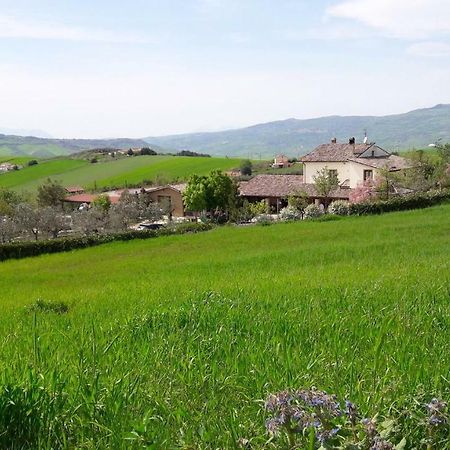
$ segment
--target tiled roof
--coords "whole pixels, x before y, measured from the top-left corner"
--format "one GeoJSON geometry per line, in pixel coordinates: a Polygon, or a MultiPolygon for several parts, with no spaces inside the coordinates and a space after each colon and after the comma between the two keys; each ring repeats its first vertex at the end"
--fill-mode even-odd
{"type": "Polygon", "coordinates": [[[89,194],[78,194],[70,196],[64,198],[64,201],[78,203],[90,203],[94,201],[97,197],[97,195],[89,194]]]}
{"type": "Polygon", "coordinates": [[[301,158],[301,162],[343,162],[350,161],[357,162],[375,168],[389,168],[389,170],[398,170],[412,167],[408,160],[399,156],[390,154],[386,151],[386,156],[378,157],[359,157],[371,147],[381,149],[373,144],[347,144],[331,143],[318,146],[315,150],[301,158]]]}
{"type": "Polygon", "coordinates": [[[71,193],[80,193],[84,192],[84,188],[80,186],[67,186],[69,187],[65,187],[66,192],[71,193]]]}
{"type": "Polygon", "coordinates": [[[377,168],[387,168],[391,171],[399,170],[404,169],[411,168],[412,164],[405,158],[395,155],[391,155],[386,158],[349,158],[349,160],[372,167],[377,168]]]}
{"type": "MultiPolygon", "coordinates": [[[[314,184],[308,184],[303,182],[303,176],[299,175],[258,175],[247,181],[241,182],[239,188],[241,196],[248,197],[253,197],[266,198],[270,197],[283,198],[296,193],[304,191],[311,197],[320,197],[317,193],[314,184]]],[[[331,198],[348,198],[350,190],[345,188],[337,187],[330,195],[331,198]]]]}
{"type": "Polygon", "coordinates": [[[320,145],[313,151],[301,158],[301,162],[339,162],[346,161],[350,158],[356,157],[364,152],[375,144],[361,144],[329,143],[320,145]]]}
{"type": "Polygon", "coordinates": [[[249,196],[268,197],[272,196],[277,197],[281,197],[289,195],[301,189],[304,185],[303,180],[303,176],[299,175],[257,175],[248,181],[240,183],[240,192],[242,196],[249,196]]]}

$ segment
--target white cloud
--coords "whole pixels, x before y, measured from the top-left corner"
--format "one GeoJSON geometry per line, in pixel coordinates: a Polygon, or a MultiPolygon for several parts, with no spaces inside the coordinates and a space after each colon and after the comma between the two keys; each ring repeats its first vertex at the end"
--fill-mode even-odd
{"type": "Polygon", "coordinates": [[[369,27],[377,30],[389,36],[405,38],[421,39],[439,35],[450,35],[450,1],[446,0],[344,0],[326,9],[326,16],[355,20],[369,27]]]}
{"type": "Polygon", "coordinates": [[[450,57],[450,44],[442,42],[437,42],[430,41],[424,42],[416,43],[408,47],[407,53],[411,55],[425,57],[450,57]]]}
{"type": "Polygon", "coordinates": [[[147,43],[151,41],[148,36],[144,36],[136,34],[97,29],[90,29],[62,24],[37,22],[24,20],[19,20],[14,17],[0,14],[0,38],[16,38],[50,40],[84,41],[95,42],[122,43],[147,43]]]}

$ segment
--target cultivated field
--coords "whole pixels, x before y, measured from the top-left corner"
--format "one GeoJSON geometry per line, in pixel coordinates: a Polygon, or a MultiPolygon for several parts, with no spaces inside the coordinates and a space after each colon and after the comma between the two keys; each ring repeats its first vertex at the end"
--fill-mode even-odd
{"type": "MultiPolygon", "coordinates": [[[[10,448],[13,440],[19,448],[181,448],[190,449],[235,448],[238,438],[248,439],[254,448],[273,448],[264,429],[265,414],[261,401],[270,393],[286,388],[315,387],[333,392],[358,404],[364,417],[379,414],[399,417],[408,448],[425,448],[419,443],[425,432],[417,417],[412,417],[405,408],[423,409],[423,403],[435,396],[450,398],[449,359],[450,204],[423,210],[368,217],[355,217],[329,222],[308,222],[258,227],[225,227],[201,234],[113,244],[67,253],[1,263],[0,372],[3,387],[0,396],[0,448],[10,448]],[[38,299],[48,302],[62,302],[60,311],[54,304],[36,303],[38,299]]],[[[450,448],[444,441],[440,448],[450,448]]]]}
{"type": "Polygon", "coordinates": [[[159,155],[157,156],[144,156],[125,158],[94,164],[88,162],[84,160],[70,159],[58,159],[43,161],[38,165],[25,168],[21,170],[0,175],[0,187],[6,187],[18,190],[31,191],[35,189],[49,177],[58,181],[65,185],[80,185],[89,189],[107,187],[125,186],[129,184],[137,184],[144,181],[163,182],[168,182],[187,179],[193,173],[202,175],[217,169],[228,170],[239,166],[241,160],[225,158],[179,157],[159,155]]]}

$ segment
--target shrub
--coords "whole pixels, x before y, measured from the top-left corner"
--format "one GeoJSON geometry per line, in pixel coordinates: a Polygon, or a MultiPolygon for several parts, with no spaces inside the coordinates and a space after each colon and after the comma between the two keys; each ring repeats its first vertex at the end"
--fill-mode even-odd
{"type": "Polygon", "coordinates": [[[29,161],[28,161],[27,165],[30,166],[37,165],[38,163],[38,161],[34,159],[33,159],[29,161]]]}
{"type": "Polygon", "coordinates": [[[260,214],[255,217],[255,221],[258,225],[267,226],[272,224],[274,220],[271,215],[265,214],[260,214]]]}
{"type": "Polygon", "coordinates": [[[309,204],[305,209],[304,216],[306,219],[310,219],[319,217],[323,215],[323,210],[318,206],[314,204],[309,204]]]}
{"type": "Polygon", "coordinates": [[[350,204],[349,209],[349,215],[360,215],[379,214],[388,212],[409,210],[430,207],[450,200],[450,191],[446,190],[444,191],[430,191],[425,194],[415,194],[393,197],[387,200],[373,201],[374,202],[367,201],[350,204]]]}
{"type": "Polygon", "coordinates": [[[71,238],[64,238],[42,241],[32,241],[0,245],[0,261],[11,259],[17,259],[44,254],[64,252],[76,249],[85,248],[111,242],[122,241],[126,241],[134,239],[147,239],[161,236],[200,232],[209,230],[213,228],[212,224],[190,223],[186,223],[156,230],[136,231],[128,231],[123,233],[71,238]]]}
{"type": "Polygon", "coordinates": [[[349,215],[349,206],[350,206],[349,202],[342,200],[338,200],[333,202],[332,202],[328,209],[328,213],[335,215],[344,216],[349,215]]]}
{"type": "Polygon", "coordinates": [[[302,213],[297,209],[292,206],[290,206],[283,208],[280,212],[280,216],[282,220],[301,220],[302,218],[302,213]]]}

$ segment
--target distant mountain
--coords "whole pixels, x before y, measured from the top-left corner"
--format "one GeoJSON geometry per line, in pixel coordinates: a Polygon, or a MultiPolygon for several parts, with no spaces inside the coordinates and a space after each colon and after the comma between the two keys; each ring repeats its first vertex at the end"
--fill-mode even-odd
{"type": "Polygon", "coordinates": [[[361,142],[366,129],[369,140],[391,151],[422,148],[440,139],[444,142],[450,142],[450,104],[442,104],[431,108],[421,109],[402,114],[383,116],[333,116],[304,120],[290,119],[256,125],[245,128],[219,132],[197,133],[137,139],[51,139],[26,136],[0,135],[0,156],[27,156],[44,157],[61,156],[105,147],[126,149],[132,147],[143,147],[148,145],[161,152],[188,150],[220,156],[252,157],[271,157],[278,153],[284,153],[291,156],[297,156],[306,153],[322,143],[328,142],[331,138],[336,137],[338,141],[345,142],[353,135],[361,142]]]}
{"type": "Polygon", "coordinates": [[[425,147],[439,139],[450,142],[450,104],[442,104],[431,108],[421,109],[402,114],[383,116],[333,116],[304,120],[290,119],[251,126],[246,128],[218,132],[185,134],[169,136],[143,138],[151,145],[156,145],[171,151],[187,149],[211,154],[248,157],[271,156],[277,153],[284,153],[295,156],[307,153],[318,145],[327,142],[334,137],[343,142],[353,135],[361,142],[367,129],[369,141],[375,141],[381,146],[391,151],[425,147]]]}
{"type": "Polygon", "coordinates": [[[0,127],[0,134],[10,135],[23,136],[31,136],[40,138],[44,138],[48,139],[53,137],[44,131],[33,129],[15,129],[0,127]]]}
{"type": "Polygon", "coordinates": [[[143,147],[148,145],[145,141],[137,139],[128,139],[124,138],[114,139],[49,139],[27,136],[25,137],[0,134],[0,156],[32,156],[44,158],[67,155],[97,148],[110,148],[127,149],[133,147],[143,147]]]}

